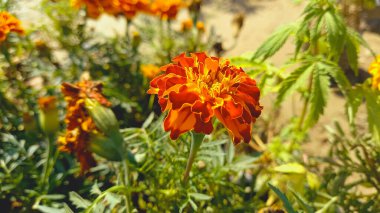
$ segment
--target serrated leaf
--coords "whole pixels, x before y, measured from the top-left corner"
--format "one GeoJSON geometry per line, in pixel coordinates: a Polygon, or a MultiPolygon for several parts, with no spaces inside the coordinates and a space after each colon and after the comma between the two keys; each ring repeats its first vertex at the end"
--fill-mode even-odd
{"type": "Polygon", "coordinates": [[[351,84],[347,78],[344,72],[338,65],[331,62],[325,61],[326,62],[322,62],[318,63],[318,67],[326,72],[333,77],[342,93],[346,95],[348,89],[349,90],[351,88],[351,84]]]}
{"type": "Polygon", "coordinates": [[[327,35],[330,46],[330,50],[334,52],[331,53],[336,53],[333,55],[340,55],[343,49],[343,46],[345,39],[341,39],[343,38],[346,31],[345,25],[343,24],[343,20],[336,14],[335,10],[330,10],[326,11],[323,17],[324,19],[327,32],[327,35]]]}
{"type": "Polygon", "coordinates": [[[85,209],[89,207],[91,204],[91,202],[83,198],[78,194],[77,193],[72,191],[72,192],[69,193],[69,197],[72,202],[77,208],[81,208],[85,209]]]}
{"type": "Polygon", "coordinates": [[[348,29],[347,32],[348,36],[352,39],[357,41],[356,42],[363,46],[364,47],[371,52],[372,56],[375,57],[376,57],[376,54],[367,42],[367,41],[363,39],[363,37],[356,31],[352,29],[348,29]]]}
{"type": "Polygon", "coordinates": [[[329,87],[329,77],[326,73],[323,68],[317,65],[317,67],[313,72],[312,86],[311,91],[309,103],[310,104],[309,111],[306,121],[306,127],[310,127],[314,125],[319,119],[319,118],[324,112],[327,103],[329,87]]]}
{"type": "Polygon", "coordinates": [[[283,100],[297,89],[304,85],[307,80],[307,78],[314,68],[314,64],[305,64],[297,69],[291,73],[291,75],[284,80],[281,84],[281,86],[277,97],[276,104],[277,105],[281,104],[283,100]]]}
{"type": "Polygon", "coordinates": [[[347,97],[346,108],[346,112],[350,125],[354,126],[355,124],[355,120],[357,112],[359,108],[359,107],[363,101],[364,95],[362,89],[359,87],[355,87],[355,88],[349,91],[347,97]]]}
{"type": "Polygon", "coordinates": [[[367,113],[367,118],[370,131],[371,130],[373,137],[377,140],[375,141],[380,141],[380,119],[378,119],[378,115],[379,115],[378,111],[380,108],[380,104],[378,99],[379,95],[379,91],[369,88],[365,90],[366,103],[367,113]]]}
{"type": "Polygon", "coordinates": [[[252,59],[252,60],[260,58],[264,61],[265,60],[276,53],[285,43],[289,37],[294,31],[296,29],[296,25],[292,24],[293,25],[287,25],[280,28],[265,41],[258,49],[255,53],[252,59]]]}
{"type": "Polygon", "coordinates": [[[296,212],[292,206],[290,202],[284,193],[283,193],[276,187],[269,183],[268,184],[272,191],[273,190],[276,194],[279,198],[280,198],[284,205],[284,207],[287,211],[289,213],[296,213],[296,212]]]}
{"type": "Polygon", "coordinates": [[[349,36],[347,36],[346,50],[347,58],[349,64],[351,68],[354,72],[357,77],[358,74],[358,59],[359,49],[359,45],[354,38],[352,38],[349,36]]]}
{"type": "Polygon", "coordinates": [[[92,187],[91,188],[91,192],[90,190],[91,194],[96,195],[100,195],[102,193],[99,187],[97,182],[96,181],[92,187]]]}
{"type": "Polygon", "coordinates": [[[197,193],[189,193],[189,196],[195,199],[196,200],[201,201],[210,200],[213,198],[210,196],[205,194],[197,193]]]}

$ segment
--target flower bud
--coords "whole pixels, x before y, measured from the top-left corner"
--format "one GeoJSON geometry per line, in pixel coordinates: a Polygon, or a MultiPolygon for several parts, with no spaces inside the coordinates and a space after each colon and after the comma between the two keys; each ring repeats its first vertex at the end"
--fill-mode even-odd
{"type": "Polygon", "coordinates": [[[196,24],[196,29],[197,27],[198,31],[203,33],[204,31],[205,33],[205,27],[203,22],[202,21],[198,21],[196,24]]]}
{"type": "Polygon", "coordinates": [[[105,135],[109,136],[115,134],[115,132],[119,132],[119,125],[117,120],[112,110],[89,98],[85,98],[85,106],[87,110],[94,122],[97,128],[102,131],[105,135]]]}
{"type": "Polygon", "coordinates": [[[141,39],[142,40],[140,35],[139,32],[135,31],[132,33],[132,46],[135,50],[141,43],[141,39]]]}
{"type": "Polygon", "coordinates": [[[190,31],[193,27],[193,23],[192,19],[185,19],[187,20],[183,20],[181,23],[181,32],[185,32],[190,31]]]}
{"type": "Polygon", "coordinates": [[[39,114],[39,122],[40,126],[44,133],[49,134],[56,133],[59,129],[59,119],[58,110],[56,106],[56,98],[53,96],[49,96],[47,97],[43,97],[38,99],[39,109],[40,107],[39,114]]]}

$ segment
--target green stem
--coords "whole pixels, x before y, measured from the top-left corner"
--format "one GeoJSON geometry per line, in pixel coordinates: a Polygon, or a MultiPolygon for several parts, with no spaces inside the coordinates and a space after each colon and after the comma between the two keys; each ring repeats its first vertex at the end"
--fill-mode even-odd
{"type": "Polygon", "coordinates": [[[54,165],[51,163],[52,151],[52,146],[53,136],[49,135],[48,137],[47,135],[47,144],[46,153],[47,157],[45,162],[43,171],[43,175],[40,185],[41,183],[41,188],[43,193],[47,193],[49,189],[49,178],[52,168],[51,170],[51,166],[54,165]]]}
{"type": "Polygon", "coordinates": [[[126,35],[127,43],[130,43],[131,42],[130,33],[130,24],[131,20],[127,19],[126,20],[126,35]]]}
{"type": "Polygon", "coordinates": [[[1,47],[1,52],[3,53],[4,57],[5,58],[9,65],[10,68],[12,65],[11,55],[10,54],[7,48],[5,43],[0,45],[1,47]]]}
{"type": "MultiPolygon", "coordinates": [[[[127,161],[126,159],[123,159],[122,162],[123,177],[121,179],[123,186],[128,189],[128,187],[129,187],[129,171],[127,161]]],[[[125,192],[126,211],[128,213],[132,212],[131,211],[130,199],[130,195],[129,190],[127,190],[126,194],[125,192]]]]}
{"type": "Polygon", "coordinates": [[[183,183],[186,185],[188,183],[189,177],[190,172],[194,161],[197,153],[202,143],[205,136],[204,134],[194,133],[196,132],[191,132],[192,138],[190,152],[185,172],[183,176],[183,183]]]}

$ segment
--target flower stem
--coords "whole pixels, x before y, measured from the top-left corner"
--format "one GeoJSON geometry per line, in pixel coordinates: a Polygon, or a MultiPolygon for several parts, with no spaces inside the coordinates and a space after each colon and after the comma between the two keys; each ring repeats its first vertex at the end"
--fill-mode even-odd
{"type": "Polygon", "coordinates": [[[122,162],[123,177],[121,179],[122,185],[125,186],[125,187],[127,191],[125,194],[126,210],[127,213],[130,213],[131,211],[130,199],[129,186],[129,171],[127,161],[127,159],[123,159],[122,162]]]}
{"type": "Polygon", "coordinates": [[[42,192],[47,193],[48,193],[49,187],[49,177],[52,169],[50,168],[53,164],[51,163],[52,151],[52,145],[53,137],[52,135],[48,135],[47,137],[48,141],[47,139],[46,157],[47,155],[43,170],[43,176],[41,180],[41,186],[42,192]]]}
{"type": "Polygon", "coordinates": [[[185,172],[183,176],[183,183],[186,185],[188,183],[189,177],[190,172],[194,161],[197,153],[202,143],[205,136],[204,134],[201,134],[193,132],[191,133],[192,137],[190,152],[185,172]]]}

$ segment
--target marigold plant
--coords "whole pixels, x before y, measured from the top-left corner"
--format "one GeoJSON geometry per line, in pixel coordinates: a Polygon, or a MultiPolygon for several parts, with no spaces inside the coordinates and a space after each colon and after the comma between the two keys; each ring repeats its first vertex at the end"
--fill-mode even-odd
{"type": "Polygon", "coordinates": [[[0,42],[6,40],[7,36],[10,32],[14,32],[19,34],[22,35],[25,33],[24,29],[22,28],[20,20],[19,20],[15,17],[9,13],[5,11],[1,12],[0,13],[0,42]]]}
{"type": "Polygon", "coordinates": [[[377,56],[376,60],[372,62],[369,68],[369,72],[372,76],[372,88],[380,90],[380,55],[378,56],[377,56]]]}
{"type": "Polygon", "coordinates": [[[210,57],[204,53],[194,53],[189,57],[183,53],[173,59],[173,63],[160,68],[166,72],[152,80],[150,84],[149,94],[157,94],[162,111],[170,111],[164,122],[165,131],[171,131],[170,136],[173,140],[178,138],[182,134],[188,131],[193,130],[198,133],[210,134],[213,130],[212,118],[215,116],[226,127],[233,138],[234,145],[242,141],[249,142],[251,139],[251,124],[260,116],[262,108],[259,103],[260,91],[256,84],[255,80],[251,79],[242,69],[231,65],[229,61],[214,57],[210,57]]]}
{"type": "Polygon", "coordinates": [[[90,98],[100,103],[101,105],[109,107],[112,104],[102,95],[102,84],[90,81],[83,81],[75,84],[63,83],[61,89],[67,103],[67,112],[65,120],[66,126],[67,124],[65,137],[60,137],[58,142],[60,150],[65,152],[74,153],[80,163],[82,171],[86,171],[90,168],[95,165],[95,161],[88,147],[91,133],[96,133],[98,130],[94,122],[85,107],[85,99],[90,98]]]}

